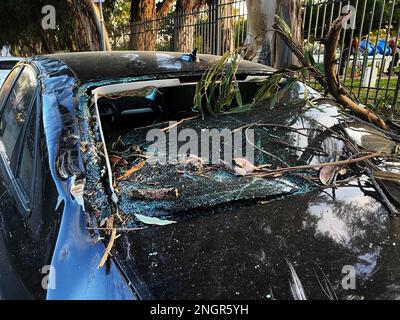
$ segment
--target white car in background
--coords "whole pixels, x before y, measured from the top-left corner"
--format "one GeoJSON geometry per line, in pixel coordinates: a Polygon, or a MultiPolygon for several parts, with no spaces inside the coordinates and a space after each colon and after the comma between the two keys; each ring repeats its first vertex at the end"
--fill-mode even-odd
{"type": "Polygon", "coordinates": [[[23,59],[21,58],[9,56],[5,57],[0,56],[0,89],[4,81],[8,74],[11,70],[16,64],[17,63],[23,59]]]}

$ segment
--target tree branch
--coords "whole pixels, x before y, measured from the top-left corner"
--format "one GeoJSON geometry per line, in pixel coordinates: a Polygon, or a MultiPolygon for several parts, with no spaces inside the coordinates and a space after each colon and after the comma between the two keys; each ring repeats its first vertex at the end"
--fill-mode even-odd
{"type": "Polygon", "coordinates": [[[337,70],[336,48],[337,48],[340,32],[344,23],[351,17],[351,12],[334,20],[326,36],[325,42],[324,65],[324,69],[329,91],[336,100],[342,105],[350,109],[363,118],[368,120],[382,128],[387,129],[386,123],[378,116],[373,112],[364,106],[358,104],[348,95],[346,93],[344,89],[340,84],[338,77],[337,70]]]}
{"type": "Polygon", "coordinates": [[[157,18],[161,18],[166,16],[169,12],[174,4],[175,4],[176,0],[164,0],[164,1],[157,3],[156,12],[156,14],[157,18]]]}
{"type": "Polygon", "coordinates": [[[293,52],[303,66],[309,68],[311,74],[335,99],[339,103],[343,106],[353,111],[356,115],[369,121],[386,130],[388,129],[386,123],[378,116],[373,112],[364,106],[358,104],[349,96],[341,85],[337,74],[336,55],[336,50],[342,25],[345,22],[350,18],[351,13],[334,20],[323,42],[325,44],[324,65],[325,76],[310,64],[307,60],[301,47],[288,35],[284,31],[278,23],[273,24],[273,30],[277,33],[293,52]]]}

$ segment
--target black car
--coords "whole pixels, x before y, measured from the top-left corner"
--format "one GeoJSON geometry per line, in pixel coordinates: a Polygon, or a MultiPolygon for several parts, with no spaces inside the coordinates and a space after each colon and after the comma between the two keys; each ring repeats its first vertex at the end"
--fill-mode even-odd
{"type": "MultiPolygon", "coordinates": [[[[276,105],[272,110],[262,103],[248,111],[201,118],[193,103],[197,85],[204,73],[219,61],[220,57],[205,55],[192,56],[165,52],[98,52],[40,56],[19,63],[10,73],[0,91],[0,176],[1,184],[0,297],[4,299],[18,298],[35,299],[391,299],[400,298],[399,236],[400,232],[398,218],[389,214],[398,203],[398,182],[379,176],[385,195],[368,173],[365,162],[346,164],[345,159],[357,156],[354,148],[368,154],[376,154],[367,161],[382,172],[398,172],[398,143],[385,133],[345,112],[332,100],[299,83],[281,84],[276,105]],[[148,138],[149,132],[171,134],[177,129],[199,134],[213,128],[244,132],[240,145],[248,140],[249,129],[254,129],[255,163],[251,173],[247,172],[248,162],[238,157],[233,167],[223,162],[207,164],[188,153],[188,159],[169,162],[150,162],[152,142],[148,138]],[[279,168],[310,165],[302,171],[279,173],[279,168]],[[342,165],[337,168],[326,164],[334,161],[342,165]]],[[[275,70],[262,65],[244,61],[239,64],[236,77],[243,99],[250,103],[259,87],[275,70]]],[[[166,140],[166,150],[171,154],[171,140],[166,140]]],[[[178,149],[187,139],[178,139],[178,149]]]]}

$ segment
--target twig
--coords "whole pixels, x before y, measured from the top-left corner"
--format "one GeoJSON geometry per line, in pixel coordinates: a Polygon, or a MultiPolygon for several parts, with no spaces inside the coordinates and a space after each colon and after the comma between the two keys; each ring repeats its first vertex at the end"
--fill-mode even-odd
{"type": "Polygon", "coordinates": [[[120,177],[117,178],[117,181],[120,181],[125,180],[131,176],[133,174],[139,170],[145,165],[146,161],[141,161],[136,165],[134,166],[130,169],[125,172],[125,174],[120,177]]]}
{"type": "Polygon", "coordinates": [[[398,212],[396,208],[394,206],[389,200],[386,195],[381,188],[375,178],[373,173],[372,172],[369,168],[365,168],[365,171],[375,189],[378,193],[382,199],[382,200],[387,207],[389,211],[390,214],[398,214],[398,212]]]}
{"type": "Polygon", "coordinates": [[[110,239],[105,252],[98,266],[98,269],[101,269],[104,265],[108,258],[113,247],[116,236],[116,232],[117,232],[115,228],[112,228],[112,232],[110,238],[110,239]]]}
{"type": "Polygon", "coordinates": [[[192,117],[186,118],[185,118],[179,121],[168,127],[161,129],[159,129],[163,132],[166,132],[175,127],[181,124],[186,121],[195,119],[199,117],[201,115],[197,115],[192,117]]]}
{"type": "Polygon", "coordinates": [[[314,168],[319,168],[327,166],[338,166],[351,164],[377,157],[384,156],[386,155],[381,152],[375,152],[375,153],[352,159],[343,160],[325,163],[314,164],[304,165],[278,169],[269,171],[265,173],[259,174],[260,173],[253,174],[253,175],[261,177],[266,177],[275,175],[278,173],[283,173],[293,171],[309,169],[314,168]]]}
{"type": "Polygon", "coordinates": [[[115,229],[118,232],[124,232],[139,231],[147,228],[105,228],[89,227],[85,228],[88,230],[95,231],[111,231],[115,229]]]}

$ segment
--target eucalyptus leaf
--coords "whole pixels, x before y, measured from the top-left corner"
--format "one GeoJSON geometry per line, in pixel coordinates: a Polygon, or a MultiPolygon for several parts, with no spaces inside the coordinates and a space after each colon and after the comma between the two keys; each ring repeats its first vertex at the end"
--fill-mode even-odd
{"type": "Polygon", "coordinates": [[[159,218],[154,217],[150,217],[143,215],[139,214],[135,214],[135,217],[140,221],[145,224],[152,225],[157,225],[161,226],[168,225],[176,223],[175,221],[163,220],[159,218]]]}

